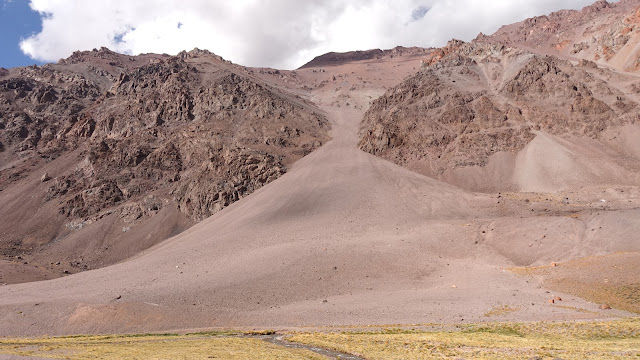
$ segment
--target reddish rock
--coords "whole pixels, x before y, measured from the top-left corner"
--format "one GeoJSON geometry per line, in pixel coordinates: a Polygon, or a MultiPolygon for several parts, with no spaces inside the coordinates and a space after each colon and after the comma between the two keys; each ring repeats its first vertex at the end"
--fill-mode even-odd
{"type": "MultiPolygon", "coordinates": [[[[58,63],[0,71],[0,148],[3,163],[16,164],[14,168],[0,170],[0,191],[4,194],[33,188],[24,184],[34,174],[40,178],[42,187],[23,196],[37,201],[11,201],[11,206],[0,206],[0,227],[13,229],[0,239],[0,253],[39,252],[32,244],[46,245],[54,240],[63,245],[71,230],[75,232],[109,217],[119,231],[103,231],[115,239],[102,253],[90,250],[94,259],[88,262],[89,267],[108,265],[156,243],[217,212],[284,174],[288,165],[311,152],[329,140],[327,120],[314,105],[248,75],[248,69],[227,62],[209,52],[197,50],[175,56],[147,54],[138,56],[122,55],[103,48],[99,50],[77,52],[58,63]],[[161,225],[167,228],[154,234],[143,242],[125,238],[124,232],[134,234],[136,227],[152,219],[160,212],[173,215],[161,225]],[[56,160],[56,177],[53,181],[42,168],[56,160]],[[121,242],[141,247],[114,253],[121,242]],[[39,214],[38,218],[23,218],[14,214],[39,214]],[[33,238],[29,244],[21,245],[26,237],[33,238]]],[[[94,250],[89,243],[96,235],[86,235],[87,242],[72,246],[82,255],[82,245],[94,250]]]]}
{"type": "Polygon", "coordinates": [[[433,63],[391,89],[372,103],[362,122],[358,146],[363,150],[404,166],[417,163],[425,165],[418,170],[435,178],[443,176],[446,171],[487,165],[490,156],[500,152],[518,153],[535,137],[535,130],[561,136],[583,136],[596,137],[608,128],[633,122],[640,109],[617,89],[603,82],[594,83],[586,69],[555,57],[529,54],[522,50],[498,44],[455,42],[438,51],[434,51],[433,63]],[[495,69],[502,69],[491,75],[485,72],[486,64],[495,64],[495,69]]]}
{"type": "Polygon", "coordinates": [[[549,14],[528,19],[524,21],[501,27],[496,33],[490,36],[481,36],[476,39],[480,42],[498,43],[516,47],[522,46],[547,53],[568,54],[573,58],[600,61],[620,70],[633,71],[638,70],[639,62],[615,61],[614,57],[621,53],[634,55],[624,55],[630,58],[637,57],[637,43],[632,34],[638,31],[638,22],[639,14],[637,1],[628,1],[608,2],[604,0],[600,0],[595,3],[580,10],[563,10],[549,14]],[[576,29],[585,29],[577,33],[576,29]]]}

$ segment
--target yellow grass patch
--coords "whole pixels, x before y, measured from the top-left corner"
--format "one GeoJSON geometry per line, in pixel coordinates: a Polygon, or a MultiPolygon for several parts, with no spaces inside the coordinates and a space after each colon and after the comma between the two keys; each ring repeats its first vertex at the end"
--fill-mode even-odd
{"type": "Polygon", "coordinates": [[[493,317],[505,315],[519,310],[519,307],[512,307],[507,305],[504,305],[500,306],[496,306],[491,309],[491,310],[484,314],[485,317],[493,317]]]}
{"type": "MultiPolygon", "coordinates": [[[[560,322],[496,323],[465,325],[439,325],[426,330],[391,328],[348,330],[330,333],[322,332],[292,333],[287,340],[357,355],[367,359],[430,359],[453,358],[482,359],[529,359],[537,357],[543,358],[582,359],[640,359],[640,318],[630,318],[621,320],[602,322],[560,322]]],[[[43,357],[59,359],[324,359],[324,357],[307,350],[286,348],[263,341],[259,338],[239,336],[232,333],[211,332],[184,335],[161,334],[91,336],[79,336],[27,339],[0,339],[0,354],[43,357]]]]}
{"type": "Polygon", "coordinates": [[[218,336],[214,334],[199,334],[185,335],[166,334],[162,335],[127,335],[105,336],[83,336],[25,339],[0,339],[0,354],[5,354],[25,356],[37,356],[58,359],[159,359],[290,359],[323,359],[325,358],[308,350],[291,349],[265,342],[260,339],[234,336],[218,336]]]}
{"type": "Polygon", "coordinates": [[[607,304],[614,308],[640,314],[640,280],[637,276],[637,266],[640,256],[636,253],[615,253],[611,255],[586,257],[559,264],[555,267],[550,265],[535,267],[509,268],[511,272],[521,276],[542,276],[545,287],[553,290],[576,295],[589,301],[601,304],[607,304]]]}
{"type": "Polygon", "coordinates": [[[292,336],[289,340],[333,349],[359,355],[367,359],[430,359],[453,358],[484,359],[529,359],[533,357],[572,359],[596,359],[600,358],[613,359],[640,359],[640,319],[629,319],[609,322],[559,323],[534,323],[520,324],[514,323],[471,325],[454,331],[396,331],[321,333],[303,333],[292,336]]]}

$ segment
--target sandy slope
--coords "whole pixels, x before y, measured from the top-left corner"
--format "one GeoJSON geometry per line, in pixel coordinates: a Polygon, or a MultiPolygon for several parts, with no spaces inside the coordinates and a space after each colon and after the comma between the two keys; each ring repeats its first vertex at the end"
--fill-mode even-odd
{"type": "MultiPolygon", "coordinates": [[[[326,111],[332,123],[332,141],[296,163],[286,175],[199,224],[125,262],[55,280],[0,287],[0,336],[141,331],[201,327],[286,327],[336,325],[479,321],[499,319],[553,319],[596,318],[626,314],[616,310],[601,313],[596,305],[562,293],[562,306],[546,303],[553,295],[541,287],[539,282],[514,275],[501,267],[544,263],[594,254],[628,250],[640,251],[640,245],[627,237],[602,245],[596,232],[585,237],[585,228],[597,222],[606,227],[611,221],[596,214],[580,219],[548,214],[536,206],[556,207],[534,199],[525,205],[521,198],[505,199],[498,206],[495,196],[472,193],[412,172],[356,149],[360,119],[371,95],[379,94],[387,84],[386,74],[399,71],[400,60],[385,63],[365,62],[358,65],[328,68],[323,77],[350,73],[353,79],[368,74],[370,66],[378,66],[374,81],[357,88],[339,81],[313,90],[310,98],[326,111]],[[500,305],[510,305],[515,311],[495,319],[483,315],[500,305]],[[521,218],[535,209],[532,221],[521,218]]],[[[637,210],[621,210],[630,231],[638,227],[637,210]]],[[[402,71],[411,73],[413,64],[409,61],[402,71]]],[[[300,76],[315,76],[310,68],[300,76]]]]}

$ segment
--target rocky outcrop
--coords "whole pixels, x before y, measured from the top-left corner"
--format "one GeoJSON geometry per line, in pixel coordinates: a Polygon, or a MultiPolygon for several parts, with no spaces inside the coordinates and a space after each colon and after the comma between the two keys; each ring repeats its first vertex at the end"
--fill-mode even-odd
{"type": "Polygon", "coordinates": [[[103,49],[77,53],[57,64],[10,69],[0,73],[0,152],[3,161],[0,170],[0,201],[7,204],[0,212],[0,225],[16,230],[1,237],[0,251],[8,255],[34,250],[22,240],[40,220],[55,229],[44,235],[36,235],[30,243],[45,244],[55,239],[62,244],[67,236],[107,217],[117,216],[125,231],[131,231],[168,207],[174,208],[194,223],[211,215],[284,174],[288,165],[317,148],[328,140],[328,122],[313,105],[251,77],[244,69],[206,51],[196,50],[176,56],[144,55],[136,57],[119,54],[103,49]],[[48,215],[24,219],[32,225],[14,225],[10,213],[34,213],[38,211],[54,211],[48,215]],[[38,201],[18,202],[7,200],[24,191],[36,191],[28,194],[38,201]],[[28,181],[37,174],[37,187],[28,181]],[[46,171],[48,180],[40,180],[46,171]]]}
{"type": "Polygon", "coordinates": [[[389,90],[380,98],[375,100],[363,118],[359,145],[362,150],[378,155],[405,166],[417,162],[428,165],[420,170],[436,178],[447,170],[473,166],[485,166],[490,156],[498,152],[517,153],[534,138],[534,131],[541,130],[551,134],[596,137],[608,127],[634,122],[638,114],[637,104],[581,67],[554,57],[535,55],[499,44],[487,43],[464,43],[453,41],[439,51],[435,51],[419,73],[389,90]]]}
{"type": "Polygon", "coordinates": [[[637,71],[640,67],[639,54],[637,49],[640,13],[640,5],[637,1],[627,0],[612,2],[601,0],[579,11],[565,10],[542,16],[534,17],[518,23],[504,26],[491,36],[480,35],[476,41],[501,43],[516,47],[521,46],[537,51],[552,53],[571,59],[575,58],[593,61],[626,71],[637,71]]]}
{"type": "Polygon", "coordinates": [[[285,167],[272,156],[245,149],[234,148],[223,150],[207,163],[201,165],[201,170],[179,185],[172,193],[181,211],[190,214],[196,220],[203,219],[251,193],[266,184],[276,179],[286,171],[285,167]]]}

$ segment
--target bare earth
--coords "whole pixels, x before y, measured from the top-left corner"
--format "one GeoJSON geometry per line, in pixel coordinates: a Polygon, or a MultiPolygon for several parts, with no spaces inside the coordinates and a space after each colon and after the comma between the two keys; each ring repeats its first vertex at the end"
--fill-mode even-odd
{"type": "Polygon", "coordinates": [[[0,336],[157,331],[182,328],[228,327],[294,328],[308,326],[475,322],[491,320],[539,320],[608,318],[633,315],[621,310],[599,310],[599,305],[562,292],[546,290],[542,278],[523,277],[506,269],[517,266],[540,265],[621,251],[640,252],[636,235],[640,226],[638,189],[627,185],[625,198],[616,197],[616,187],[581,190],[579,203],[570,209],[559,201],[565,194],[522,193],[488,194],[473,193],[419,174],[357,149],[360,121],[370,102],[404,77],[418,71],[420,56],[410,54],[325,67],[322,73],[313,68],[277,75],[262,73],[264,80],[303,94],[325,111],[331,124],[331,141],[297,162],[282,177],[178,235],[159,244],[126,261],[114,265],[53,280],[0,286],[0,336]],[[516,310],[503,313],[492,311],[504,305],[516,310]],[[547,302],[555,296],[563,298],[554,304],[547,302]],[[302,84],[319,84],[303,91],[302,84]],[[610,200],[603,209],[600,197],[610,200]]]}

